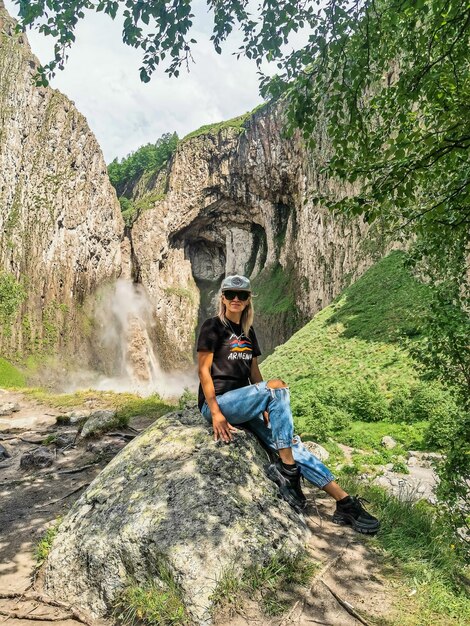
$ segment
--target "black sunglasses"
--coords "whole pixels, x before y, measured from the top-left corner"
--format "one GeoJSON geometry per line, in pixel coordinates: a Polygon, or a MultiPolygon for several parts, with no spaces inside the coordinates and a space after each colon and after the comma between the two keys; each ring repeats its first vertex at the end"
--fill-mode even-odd
{"type": "Polygon", "coordinates": [[[240,301],[246,301],[251,296],[250,292],[243,291],[227,290],[223,292],[223,294],[227,300],[232,300],[236,298],[237,296],[240,301]]]}

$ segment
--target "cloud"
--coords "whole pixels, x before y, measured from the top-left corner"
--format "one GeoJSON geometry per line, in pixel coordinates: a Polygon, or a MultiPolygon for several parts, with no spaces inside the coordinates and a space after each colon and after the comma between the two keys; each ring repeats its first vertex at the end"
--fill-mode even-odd
{"type": "MultiPolygon", "coordinates": [[[[107,162],[117,156],[121,158],[145,143],[153,142],[164,133],[176,131],[181,137],[202,125],[234,117],[254,108],[260,101],[256,65],[247,59],[237,59],[230,53],[240,45],[240,36],[236,33],[230,37],[221,56],[216,54],[209,40],[212,19],[206,13],[206,3],[202,0],[195,2],[197,13],[194,35],[198,42],[193,51],[195,63],[188,74],[183,70],[178,78],[168,78],[161,69],[154,74],[150,83],[144,84],[139,80],[139,68],[141,64],[141,52],[124,45],[121,38],[121,22],[112,20],[107,16],[90,12],[77,27],[76,40],[71,49],[68,62],[64,71],[59,71],[51,85],[66,94],[86,117],[102,148],[107,162]]],[[[44,63],[52,59],[53,40],[29,29],[27,36],[34,53],[44,63]]],[[[17,7],[12,0],[5,0],[5,5],[10,14],[16,17],[17,7]]]]}

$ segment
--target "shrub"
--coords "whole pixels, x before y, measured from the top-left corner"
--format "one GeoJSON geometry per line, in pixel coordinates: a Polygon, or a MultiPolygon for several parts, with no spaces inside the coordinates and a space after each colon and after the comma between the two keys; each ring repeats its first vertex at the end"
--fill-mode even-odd
{"type": "Polygon", "coordinates": [[[326,441],[332,433],[332,426],[328,408],[316,398],[312,400],[310,405],[301,417],[304,431],[314,436],[315,440],[321,442],[326,441]]]}
{"type": "Polygon", "coordinates": [[[343,409],[335,406],[331,406],[327,408],[329,414],[329,418],[331,430],[336,433],[343,430],[352,424],[352,417],[350,413],[343,409]]]}
{"type": "Polygon", "coordinates": [[[403,390],[398,390],[395,394],[392,399],[389,406],[389,411],[390,419],[395,422],[402,422],[409,423],[413,421],[413,415],[410,397],[410,394],[403,390]]]}
{"type": "Polygon", "coordinates": [[[373,382],[360,382],[356,388],[352,402],[352,409],[357,419],[360,420],[370,422],[385,420],[389,417],[389,410],[387,401],[377,384],[373,382]]]}
{"type": "Polygon", "coordinates": [[[442,388],[433,383],[422,383],[413,388],[411,399],[411,410],[414,421],[423,421],[431,419],[437,405],[445,404],[447,394],[442,388]]]}
{"type": "Polygon", "coordinates": [[[456,436],[459,426],[464,420],[464,416],[452,399],[449,397],[447,402],[442,402],[435,405],[431,413],[428,427],[425,434],[425,442],[429,447],[440,449],[450,447],[456,436]]]}
{"type": "Polygon", "coordinates": [[[178,408],[181,409],[197,404],[198,399],[197,394],[193,392],[187,387],[186,387],[183,392],[178,401],[178,408]]]}

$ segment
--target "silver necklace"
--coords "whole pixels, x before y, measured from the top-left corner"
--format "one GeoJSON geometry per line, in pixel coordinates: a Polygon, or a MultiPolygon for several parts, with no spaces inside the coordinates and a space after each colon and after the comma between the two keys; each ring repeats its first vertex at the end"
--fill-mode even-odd
{"type": "Polygon", "coordinates": [[[227,321],[233,334],[234,334],[237,340],[240,340],[244,335],[243,328],[240,335],[237,335],[229,319],[227,317],[226,319],[227,321]]]}

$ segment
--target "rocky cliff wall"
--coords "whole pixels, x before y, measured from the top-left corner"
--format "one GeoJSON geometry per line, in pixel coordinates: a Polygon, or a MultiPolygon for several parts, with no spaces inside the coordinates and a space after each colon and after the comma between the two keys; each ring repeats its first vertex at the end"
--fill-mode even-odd
{"type": "Polygon", "coordinates": [[[209,131],[181,142],[169,167],[158,177],[147,178],[136,185],[134,196],[139,199],[157,197],[140,215],[132,227],[133,249],[141,280],[161,308],[159,315],[163,326],[178,334],[179,345],[186,351],[192,346],[198,293],[200,298],[199,319],[214,313],[214,298],[223,276],[228,273],[241,273],[252,277],[255,291],[256,326],[265,353],[284,341],[307,320],[332,300],[346,284],[363,272],[374,259],[367,245],[367,226],[361,221],[335,218],[315,199],[327,188],[337,194],[348,192],[320,175],[321,147],[316,155],[308,155],[299,134],[287,140],[282,135],[283,123],[281,106],[271,105],[263,108],[248,118],[243,127],[226,127],[213,132],[209,131]],[[167,290],[176,288],[188,297],[176,297],[167,290]],[[161,199],[162,185],[166,193],[161,199]]]}
{"type": "Polygon", "coordinates": [[[63,350],[76,354],[86,343],[82,317],[88,298],[98,286],[121,275],[143,284],[154,310],[153,334],[163,366],[173,369],[192,361],[196,324],[213,313],[220,280],[227,273],[241,273],[252,277],[255,292],[256,326],[265,355],[282,342],[335,297],[346,284],[362,273],[374,259],[368,244],[367,227],[362,222],[335,218],[316,200],[326,188],[335,193],[348,192],[321,175],[322,147],[314,156],[307,153],[300,135],[283,138],[282,108],[276,104],[263,107],[240,124],[223,124],[183,139],[170,163],[159,173],[143,175],[129,192],[141,212],[131,227],[124,227],[115,193],[110,184],[102,154],[84,118],[67,98],[53,89],[35,86],[32,79],[38,64],[23,34],[14,34],[15,22],[8,16],[0,0],[0,209],[0,295],[3,287],[17,288],[6,316],[0,304],[0,347],[4,355],[63,350]]]}
{"type": "Polygon", "coordinates": [[[119,204],[107,175],[107,169],[100,148],[85,119],[70,100],[56,90],[34,86],[33,77],[39,63],[32,53],[24,34],[15,34],[15,24],[0,1],[0,280],[5,290],[15,289],[20,296],[0,320],[0,348],[2,354],[12,356],[38,352],[54,352],[65,349],[68,354],[75,353],[84,343],[84,330],[81,310],[88,296],[100,284],[119,275],[121,271],[121,244],[123,225],[119,204]]]}

